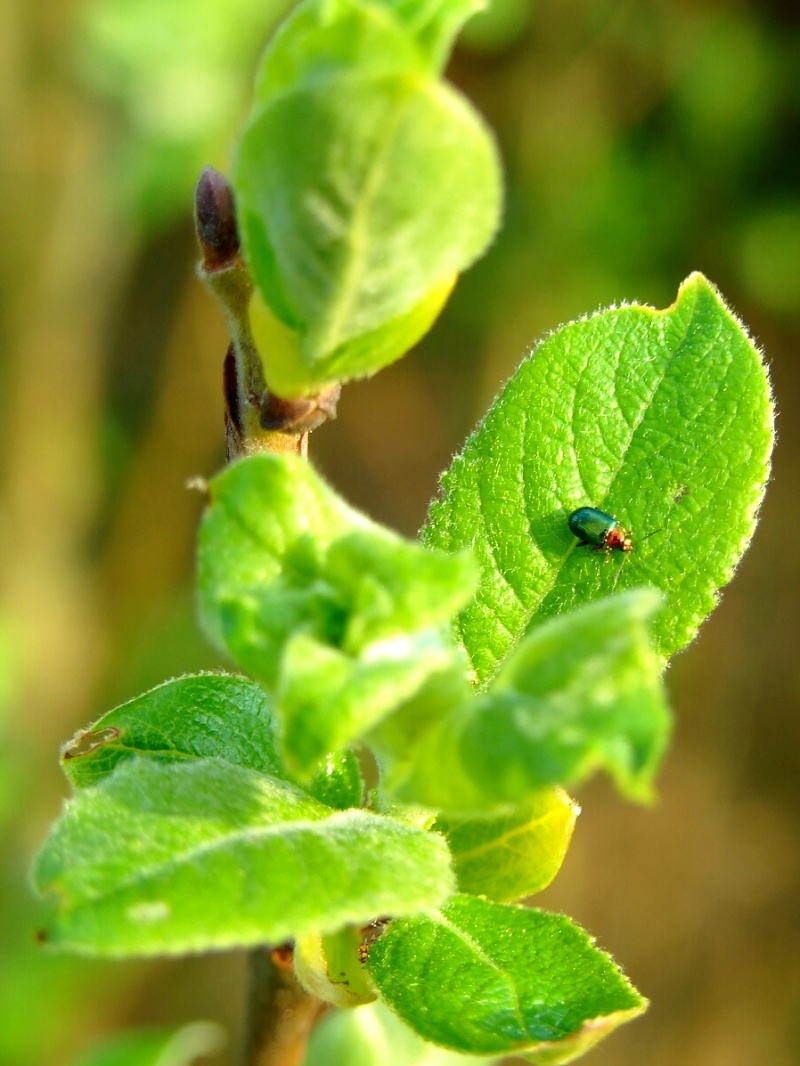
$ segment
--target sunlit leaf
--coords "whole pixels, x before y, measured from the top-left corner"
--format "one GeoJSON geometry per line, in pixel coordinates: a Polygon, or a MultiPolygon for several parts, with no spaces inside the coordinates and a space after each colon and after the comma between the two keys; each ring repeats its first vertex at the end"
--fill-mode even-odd
{"type": "Polygon", "coordinates": [[[54,895],[55,914],[42,934],[48,945],[103,957],[170,954],[281,942],[293,936],[366,923],[385,913],[411,913],[434,906],[449,895],[454,885],[448,852],[442,837],[395,820],[357,810],[336,813],[284,782],[217,760],[199,760],[186,764],[161,764],[143,759],[128,761],[94,787],[81,790],[68,803],[37,860],[35,878],[40,893],[54,895]]]}
{"type": "MultiPolygon", "coordinates": [[[[478,115],[460,95],[427,71],[431,59],[409,28],[413,22],[425,38],[432,26],[457,25],[467,8],[454,0],[425,9],[419,4],[404,4],[399,18],[389,8],[358,0],[310,1],[297,9],[267,50],[258,83],[257,103],[241,138],[234,179],[240,225],[247,259],[258,287],[274,314],[297,333],[297,345],[265,351],[265,371],[270,388],[282,395],[299,395],[328,382],[371,373],[402,355],[430,323],[454,277],[482,253],[497,227],[500,198],[499,166],[492,138],[478,115]]],[[[427,42],[435,52],[443,40],[437,30],[427,42]]]]}
{"type": "Polygon", "coordinates": [[[666,659],[693,638],[750,541],[768,474],[773,435],[770,391],[762,358],[740,324],[706,280],[695,273],[682,285],[676,303],[663,312],[637,305],[604,311],[558,329],[522,364],[443,479],[444,497],[432,506],[424,541],[449,551],[472,545],[483,568],[478,598],[462,614],[457,627],[479,679],[490,678],[520,635],[544,620],[621,588],[651,584],[665,593],[665,605],[653,624],[659,654],[666,659]],[[634,551],[611,560],[580,546],[566,524],[570,513],[585,504],[602,509],[633,531],[634,551]]]}
{"type": "Polygon", "coordinates": [[[403,540],[347,506],[301,458],[292,456],[256,455],[232,464],[210,484],[210,504],[201,527],[199,549],[201,614],[207,630],[223,650],[274,694],[276,711],[282,723],[283,756],[291,770],[307,778],[326,754],[340,752],[420,689],[431,674],[439,671],[457,656],[443,627],[470,597],[475,575],[469,555],[450,556],[403,540]]]}
{"type": "Polygon", "coordinates": [[[276,722],[271,702],[263,690],[247,679],[228,675],[203,674],[171,680],[107,713],[86,729],[80,730],[62,750],[62,767],[74,785],[82,787],[92,784],[112,771],[120,762],[138,755],[168,761],[207,757],[221,758],[278,777],[286,776],[277,748],[276,722]]]}

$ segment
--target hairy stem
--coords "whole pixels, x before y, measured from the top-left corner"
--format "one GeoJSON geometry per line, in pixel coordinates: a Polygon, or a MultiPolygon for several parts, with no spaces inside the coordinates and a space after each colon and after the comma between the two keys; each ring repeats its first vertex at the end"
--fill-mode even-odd
{"type": "Polygon", "coordinates": [[[309,1036],[322,1005],[319,1000],[301,987],[294,975],[291,953],[281,949],[258,948],[250,952],[248,959],[249,977],[249,988],[244,1042],[240,1066],[302,1066],[309,1036]]]}

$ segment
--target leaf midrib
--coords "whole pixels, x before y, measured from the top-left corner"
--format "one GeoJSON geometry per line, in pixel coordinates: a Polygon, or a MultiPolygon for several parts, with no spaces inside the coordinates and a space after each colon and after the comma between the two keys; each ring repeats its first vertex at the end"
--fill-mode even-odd
{"type": "MultiPolygon", "coordinates": [[[[80,900],[74,905],[83,905],[99,899],[106,899],[122,893],[132,887],[167,875],[178,868],[216,851],[246,843],[257,843],[263,840],[280,837],[286,838],[322,825],[329,826],[333,823],[353,821],[352,812],[336,812],[328,816],[324,816],[318,819],[304,818],[268,826],[249,826],[192,846],[178,855],[144,866],[140,865],[130,877],[116,880],[113,887],[105,891],[101,890],[81,895],[80,900]]],[[[51,887],[59,887],[54,883],[51,887]]]]}
{"type": "Polygon", "coordinates": [[[313,338],[316,359],[332,353],[347,337],[342,338],[343,325],[347,320],[354,304],[359,300],[360,282],[364,275],[363,265],[368,256],[370,245],[368,223],[371,215],[373,203],[386,175],[386,157],[411,96],[416,87],[409,77],[406,94],[401,104],[394,108],[391,122],[387,123],[371,157],[372,165],[365,178],[360,195],[351,216],[351,224],[347,229],[344,261],[339,274],[342,283],[336,287],[337,297],[330,301],[326,315],[309,335],[313,338]]]}

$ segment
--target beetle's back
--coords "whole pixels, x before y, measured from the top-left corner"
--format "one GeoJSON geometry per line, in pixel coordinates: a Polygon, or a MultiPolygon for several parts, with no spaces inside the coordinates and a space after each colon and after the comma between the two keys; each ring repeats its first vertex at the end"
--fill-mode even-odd
{"type": "Polygon", "coordinates": [[[604,545],[609,534],[618,524],[614,517],[596,508],[590,507],[582,507],[573,512],[568,519],[568,523],[571,533],[584,543],[600,547],[604,545]]]}

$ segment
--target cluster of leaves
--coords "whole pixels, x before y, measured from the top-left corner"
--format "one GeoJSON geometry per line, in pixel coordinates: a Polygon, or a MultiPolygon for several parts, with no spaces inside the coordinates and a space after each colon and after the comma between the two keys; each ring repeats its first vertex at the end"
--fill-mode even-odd
{"type": "Polygon", "coordinates": [[[445,496],[432,510],[423,545],[406,542],[349,508],[300,457],[261,454],[237,461],[212,481],[199,543],[200,613],[210,636],[250,678],[209,674],[172,681],[106,715],[65,749],[63,765],[77,790],[38,860],[38,887],[58,892],[60,908],[46,936],[54,945],[103,956],[172,953],[297,939],[300,974],[316,992],[339,1004],[360,1004],[378,994],[425,1039],[468,1053],[528,1052],[532,1061],[565,1061],[644,1004],[612,962],[569,919],[515,905],[551,881],[566,850],[576,811],[563,791],[600,766],[631,796],[646,796],[669,729],[660,679],[664,659],[690,638],[747,541],[766,474],[771,425],[764,372],[757,354],[707,283],[695,276],[667,313],[631,307],[602,313],[555,333],[517,373],[445,478],[445,496]],[[619,564],[576,548],[565,515],[588,498],[609,507],[633,499],[637,524],[661,523],[664,535],[619,564]],[[584,423],[576,414],[593,384],[614,373],[619,404],[584,423]],[[370,949],[364,978],[351,931],[388,914],[395,920],[370,949]],[[374,752],[381,776],[367,792],[354,748],[374,752]]]}
{"type": "MultiPolygon", "coordinates": [[[[660,678],[667,658],[692,638],[749,541],[767,474],[771,435],[769,392],[760,356],[711,286],[695,274],[666,312],[623,306],[557,330],[522,364],[447,474],[420,543],[407,542],[352,509],[299,456],[259,453],[237,461],[211,481],[199,539],[200,615],[210,639],[243,673],[180,677],[109,713],[67,745],[61,762],[76,791],[38,858],[36,884],[56,901],[45,939],[61,948],[104,956],[169,954],[294,941],[297,975],[315,994],[343,1007],[381,1000],[426,1042],[484,1058],[514,1053],[539,1063],[565,1063],[646,1004],[609,957],[567,918],[518,905],[554,878],[568,845],[577,810],[565,791],[601,768],[632,798],[648,798],[670,726],[660,678]],[[637,531],[660,531],[620,564],[578,547],[567,526],[568,513],[585,504],[601,507],[637,531]]],[[[480,120],[438,76],[451,40],[470,7],[465,1],[309,0],[286,22],[266,54],[237,164],[236,195],[248,263],[258,287],[254,332],[269,337],[266,380],[280,394],[295,395],[378,369],[401,354],[429,326],[454,278],[486,245],[497,219],[500,187],[493,145],[480,120]]]]}
{"type": "Polygon", "coordinates": [[[279,30],[266,52],[256,84],[254,106],[239,149],[234,181],[242,240],[258,291],[252,316],[259,347],[270,354],[265,369],[268,386],[280,396],[296,396],[330,383],[372,373],[403,355],[429,328],[449,294],[458,272],[469,266],[485,248],[499,223],[500,167],[491,134],[470,103],[439,77],[456,31],[479,4],[474,0],[387,0],[383,3],[344,0],[318,0],[301,5],[279,30]]]}

